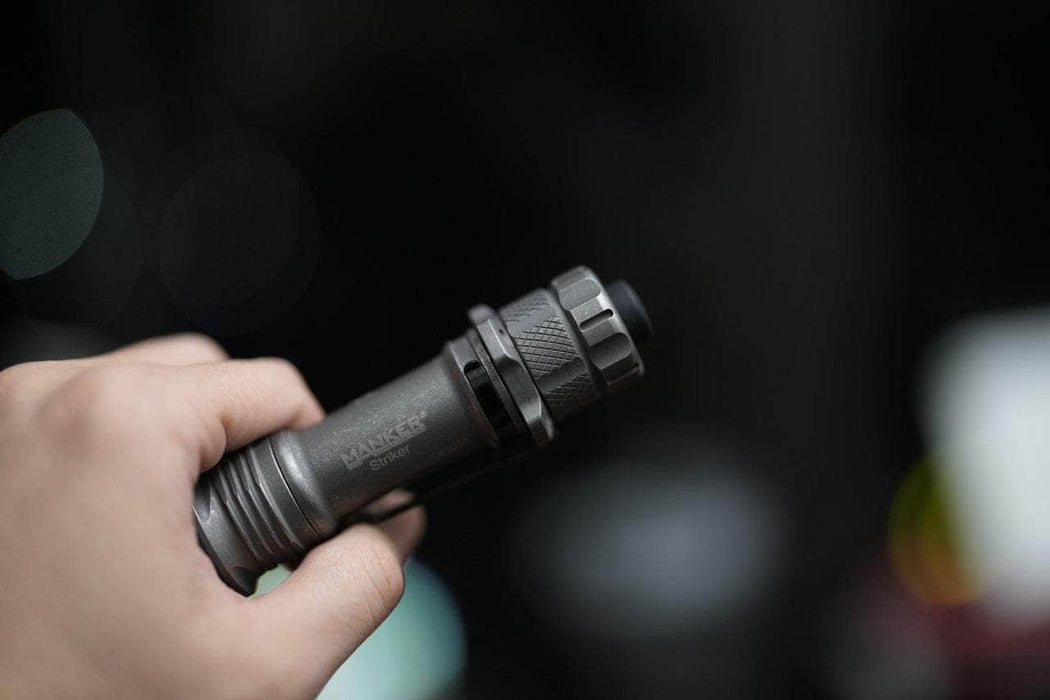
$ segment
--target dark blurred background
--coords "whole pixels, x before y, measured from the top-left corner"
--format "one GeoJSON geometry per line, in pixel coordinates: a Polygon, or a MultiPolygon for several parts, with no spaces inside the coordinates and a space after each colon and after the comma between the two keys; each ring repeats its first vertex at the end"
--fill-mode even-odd
{"type": "Polygon", "coordinates": [[[429,532],[417,556],[450,590],[465,632],[466,660],[451,694],[467,697],[667,697],[783,694],[881,696],[1043,692],[1047,681],[1029,666],[958,655],[886,613],[889,599],[930,612],[898,586],[886,553],[891,503],[906,474],[927,451],[916,413],[917,379],[929,342],[955,321],[977,312],[1049,300],[1050,208],[1050,12],[1045,3],[771,2],[263,2],[38,4],[0,29],[6,69],[0,119],[0,238],[0,367],[26,360],[90,353],[153,335],[195,329],[214,335],[234,356],[282,355],[296,363],[330,410],[431,356],[466,327],[465,309],[477,302],[501,304],[577,263],[631,282],[648,305],[657,332],[644,354],[649,375],[638,387],[569,422],[552,449],[432,503],[429,532]],[[47,209],[18,210],[27,182],[53,182],[47,209]]]}

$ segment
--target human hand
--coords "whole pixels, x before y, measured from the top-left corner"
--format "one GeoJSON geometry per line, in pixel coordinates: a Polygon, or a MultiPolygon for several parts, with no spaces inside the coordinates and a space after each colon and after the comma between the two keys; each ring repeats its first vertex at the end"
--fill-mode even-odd
{"type": "Polygon", "coordinates": [[[197,543],[192,508],[193,487],[200,472],[215,464],[225,452],[281,428],[301,428],[320,420],[324,413],[294,367],[278,359],[229,360],[219,346],[203,336],[183,335],[146,341],[99,357],[18,365],[0,373],[0,697],[102,696],[107,697],[308,697],[316,694],[335,670],[393,608],[403,592],[403,563],[423,532],[423,514],[415,508],[379,526],[356,525],[313,550],[282,585],[259,598],[245,599],[222,583],[197,543]]]}

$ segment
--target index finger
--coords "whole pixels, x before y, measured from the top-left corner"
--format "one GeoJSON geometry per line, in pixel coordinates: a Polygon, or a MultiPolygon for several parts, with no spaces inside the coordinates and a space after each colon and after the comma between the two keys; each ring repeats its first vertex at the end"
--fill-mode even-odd
{"type": "Polygon", "coordinates": [[[190,419],[190,429],[180,436],[185,442],[186,448],[199,454],[199,464],[192,477],[216,464],[225,452],[242,446],[279,429],[306,427],[323,419],[324,412],[297,369],[286,360],[275,358],[261,358],[249,360],[232,360],[211,364],[185,366],[171,369],[173,398],[186,410],[190,419]]]}

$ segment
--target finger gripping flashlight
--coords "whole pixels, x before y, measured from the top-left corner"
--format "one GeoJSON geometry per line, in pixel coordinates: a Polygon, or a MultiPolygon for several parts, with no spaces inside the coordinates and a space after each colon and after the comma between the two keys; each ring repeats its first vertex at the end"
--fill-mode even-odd
{"type": "MultiPolygon", "coordinates": [[[[227,585],[244,594],[253,592],[258,575],[279,564],[297,563],[310,549],[366,515],[362,508],[391,490],[447,474],[442,489],[470,474],[456,474],[454,466],[481,452],[488,466],[516,458],[552,441],[558,422],[643,376],[643,365],[637,349],[652,333],[647,313],[632,288],[621,280],[604,287],[592,270],[579,266],[555,278],[549,288],[536,289],[496,311],[481,305],[468,312],[472,326],[430,361],[339,409],[315,426],[303,430],[278,432],[225,456],[219,464],[202,475],[195,489],[194,506],[199,541],[227,585]]],[[[396,511],[368,515],[369,520],[388,516],[396,511]]],[[[395,512],[420,501],[421,495],[395,512]]]]}

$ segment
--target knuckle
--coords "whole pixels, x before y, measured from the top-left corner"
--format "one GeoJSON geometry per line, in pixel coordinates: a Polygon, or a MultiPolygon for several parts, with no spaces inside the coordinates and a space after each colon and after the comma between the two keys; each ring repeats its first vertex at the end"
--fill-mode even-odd
{"type": "Polygon", "coordinates": [[[264,362],[270,363],[270,366],[275,373],[273,376],[285,389],[291,393],[298,407],[298,418],[310,417],[321,410],[319,405],[303,374],[292,362],[283,358],[263,358],[264,362]]]}
{"type": "Polygon", "coordinates": [[[0,371],[0,413],[8,415],[16,408],[25,393],[26,379],[27,370],[25,365],[16,365],[0,371]]]}
{"type": "Polygon", "coordinates": [[[32,371],[32,363],[25,363],[11,366],[0,371],[0,402],[12,400],[24,385],[28,374],[32,371]]]}
{"type": "Polygon", "coordinates": [[[16,390],[33,383],[34,379],[46,373],[46,367],[62,364],[55,361],[32,361],[12,365],[0,371],[0,388],[16,390]]]}
{"type": "Polygon", "coordinates": [[[284,358],[278,357],[264,358],[264,360],[272,366],[274,371],[282,375],[291,382],[305,386],[305,380],[299,369],[290,361],[284,358]]]}
{"type": "Polygon", "coordinates": [[[115,403],[125,396],[129,375],[125,368],[97,367],[85,371],[73,379],[69,380],[61,392],[64,400],[78,407],[94,407],[98,405],[115,403]]]}
{"type": "Polygon", "coordinates": [[[86,370],[68,381],[53,395],[47,406],[44,418],[54,427],[60,430],[74,428],[80,431],[94,432],[105,425],[111,424],[115,418],[135,415],[135,402],[140,390],[142,375],[138,368],[126,366],[100,366],[86,370]]]}
{"type": "Polygon", "coordinates": [[[56,378],[62,375],[60,367],[71,363],[60,361],[41,361],[39,362],[25,362],[7,367],[0,372],[0,409],[6,417],[13,414],[21,406],[35,403],[53,389],[56,378]]]}
{"type": "Polygon", "coordinates": [[[219,343],[209,336],[202,333],[190,332],[179,334],[174,338],[196,356],[213,360],[227,359],[228,355],[223,347],[219,343]]]}

